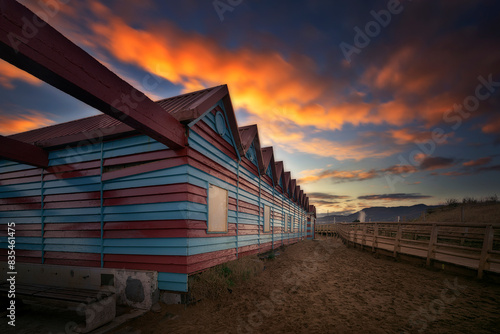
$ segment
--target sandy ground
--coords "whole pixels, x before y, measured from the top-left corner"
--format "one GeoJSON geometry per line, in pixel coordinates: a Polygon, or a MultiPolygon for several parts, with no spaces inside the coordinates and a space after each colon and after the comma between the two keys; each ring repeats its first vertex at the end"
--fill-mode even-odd
{"type": "Polygon", "coordinates": [[[386,259],[374,257],[371,253],[345,247],[340,241],[332,239],[317,241],[306,241],[290,246],[275,259],[266,262],[266,269],[255,278],[240,285],[218,301],[206,300],[187,307],[181,305],[163,306],[160,313],[149,313],[123,325],[112,333],[119,334],[171,333],[500,333],[500,286],[456,276],[386,259]]]}

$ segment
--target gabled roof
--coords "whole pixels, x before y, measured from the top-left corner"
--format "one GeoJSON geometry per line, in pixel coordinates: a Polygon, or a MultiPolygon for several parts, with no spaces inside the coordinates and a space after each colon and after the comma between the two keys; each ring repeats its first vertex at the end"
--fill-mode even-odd
{"type": "MultiPolygon", "coordinates": [[[[253,143],[260,173],[264,176],[270,164],[275,184],[279,183],[279,178],[283,176],[283,193],[287,194],[289,189],[292,197],[296,197],[296,202],[300,205],[305,205],[305,198],[301,198],[297,186],[296,180],[291,178],[290,172],[284,170],[283,162],[274,162],[274,147],[266,147],[261,149],[257,125],[238,127],[227,86],[221,85],[156,101],[159,106],[177,120],[184,124],[198,120],[222,99],[224,110],[218,106],[214,107],[218,110],[225,112],[239,155],[244,156],[253,143]]],[[[9,138],[44,148],[49,148],[96,138],[100,139],[139,133],[139,131],[106,114],[93,116],[37,129],[9,136],[9,138]]]]}
{"type": "MultiPolygon", "coordinates": [[[[130,132],[135,132],[135,129],[110,116],[103,114],[98,115],[58,124],[8,136],[9,138],[36,145],[42,147],[51,147],[95,138],[108,137],[114,135],[130,132]]],[[[226,85],[222,85],[190,93],[172,97],[156,101],[164,110],[178,120],[183,122],[195,119],[200,116],[203,112],[201,108],[209,108],[219,101],[224,95],[228,95],[228,90],[226,85]]],[[[228,114],[234,114],[232,111],[228,114]]]]}
{"type": "Polygon", "coordinates": [[[316,209],[314,205],[309,205],[308,208],[308,214],[313,214],[315,218],[316,216],[316,209]]]}
{"type": "Polygon", "coordinates": [[[283,182],[285,187],[284,192],[287,194],[290,188],[290,193],[292,193],[291,188],[291,173],[287,171],[285,172],[284,173],[284,182],[283,182]]]}
{"type": "Polygon", "coordinates": [[[219,86],[213,87],[176,96],[156,101],[161,107],[179,121],[185,123],[189,122],[196,119],[202,115],[230,92],[228,92],[227,85],[221,85],[219,86]]]}
{"type": "Polygon", "coordinates": [[[239,134],[241,141],[242,152],[241,156],[244,156],[253,143],[254,144],[255,152],[257,157],[258,165],[258,170],[262,172],[263,164],[263,160],[258,131],[258,127],[254,123],[254,125],[245,126],[239,128],[239,134]]]}
{"type": "Polygon", "coordinates": [[[282,181],[283,186],[282,189],[283,193],[285,190],[284,179],[283,170],[283,162],[281,161],[277,162],[275,162],[276,180],[276,184],[280,184],[279,183],[280,178],[283,178],[282,181]]]}
{"type": "Polygon", "coordinates": [[[239,134],[241,139],[241,143],[243,150],[243,155],[245,155],[248,150],[251,146],[258,132],[257,125],[253,124],[255,125],[243,126],[245,127],[239,127],[239,134]]]}
{"type": "Polygon", "coordinates": [[[262,148],[263,166],[262,170],[261,171],[262,174],[265,174],[269,166],[270,164],[273,177],[273,183],[276,184],[279,182],[278,175],[276,171],[276,168],[274,158],[274,154],[273,147],[264,147],[266,148],[262,148]]]}

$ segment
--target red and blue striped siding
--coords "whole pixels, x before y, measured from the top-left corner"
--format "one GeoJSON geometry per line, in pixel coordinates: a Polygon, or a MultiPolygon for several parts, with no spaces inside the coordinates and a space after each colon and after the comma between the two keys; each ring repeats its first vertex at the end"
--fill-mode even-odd
{"type": "Polygon", "coordinates": [[[190,130],[189,148],[175,152],[145,136],[134,136],[81,147],[52,151],[49,156],[51,166],[42,173],[41,169],[6,161],[0,162],[0,216],[2,223],[0,242],[2,260],[6,260],[6,221],[16,221],[16,243],[18,261],[26,262],[113,268],[155,270],[159,272],[158,278],[160,290],[187,291],[187,275],[242,256],[265,251],[303,239],[306,233],[304,226],[305,212],[280,191],[281,187],[273,188],[270,175],[259,176],[257,167],[244,156],[239,165],[231,134],[227,131],[222,139],[214,130],[214,116],[209,113],[190,130]],[[221,234],[207,234],[207,190],[210,183],[228,190],[229,195],[228,232],[221,234]],[[263,232],[263,204],[272,207],[271,232],[263,232]],[[291,217],[295,225],[290,233],[283,222],[285,213],[291,217]]]}

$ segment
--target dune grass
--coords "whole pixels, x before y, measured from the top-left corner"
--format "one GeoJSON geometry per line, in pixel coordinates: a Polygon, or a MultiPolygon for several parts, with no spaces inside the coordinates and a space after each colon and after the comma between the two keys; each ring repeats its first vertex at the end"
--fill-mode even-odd
{"type": "Polygon", "coordinates": [[[190,300],[197,301],[205,299],[213,300],[217,300],[231,292],[231,288],[253,277],[263,271],[264,263],[255,255],[251,256],[246,256],[240,259],[218,265],[196,275],[190,276],[189,281],[190,300]]]}
{"type": "MultiPolygon", "coordinates": [[[[426,214],[426,221],[443,222],[462,222],[462,210],[463,212],[463,222],[490,223],[500,223],[500,202],[497,196],[495,195],[480,199],[469,197],[463,198],[461,201],[453,198],[447,199],[445,204],[441,207],[429,209],[426,214]]],[[[420,217],[415,221],[422,221],[424,217],[420,217]]]]}

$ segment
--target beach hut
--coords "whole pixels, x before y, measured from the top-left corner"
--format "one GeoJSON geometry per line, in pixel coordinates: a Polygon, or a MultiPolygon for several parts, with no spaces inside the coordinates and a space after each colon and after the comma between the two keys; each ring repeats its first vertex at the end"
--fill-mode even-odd
{"type": "MultiPolygon", "coordinates": [[[[15,45],[9,45],[7,36],[0,36],[5,45],[0,54],[7,61],[102,112],[102,114],[0,138],[0,257],[3,276],[8,272],[8,251],[14,238],[16,268],[19,279],[55,284],[64,282],[71,286],[96,286],[111,284],[117,288],[118,302],[148,308],[159,291],[187,292],[189,276],[219,264],[247,255],[265,252],[306,238],[307,229],[308,199],[281,162],[275,162],[273,147],[261,148],[257,125],[238,127],[227,85],[222,85],[153,102],[144,94],[126,82],[46,23],[31,40],[21,40],[15,45]],[[15,225],[15,233],[8,229],[15,225]]],[[[2,9],[10,19],[1,22],[2,27],[21,37],[25,18],[37,16],[17,2],[8,2],[2,9]]],[[[154,78],[145,76],[144,83],[154,78]]]]}
{"type": "MultiPolygon", "coordinates": [[[[184,125],[187,138],[186,148],[172,149],[139,131],[105,114],[94,116],[13,135],[7,138],[43,148],[48,154],[48,167],[38,167],[9,160],[0,160],[0,215],[4,232],[7,222],[15,222],[17,261],[38,264],[156,271],[159,290],[186,292],[189,275],[245,255],[261,253],[311,236],[311,208],[307,196],[284,169],[283,162],[275,162],[273,147],[261,148],[257,125],[238,127],[227,86],[223,85],[157,101],[160,107],[184,125]]],[[[8,242],[4,233],[1,244],[3,261],[6,260],[8,242]]]]}

